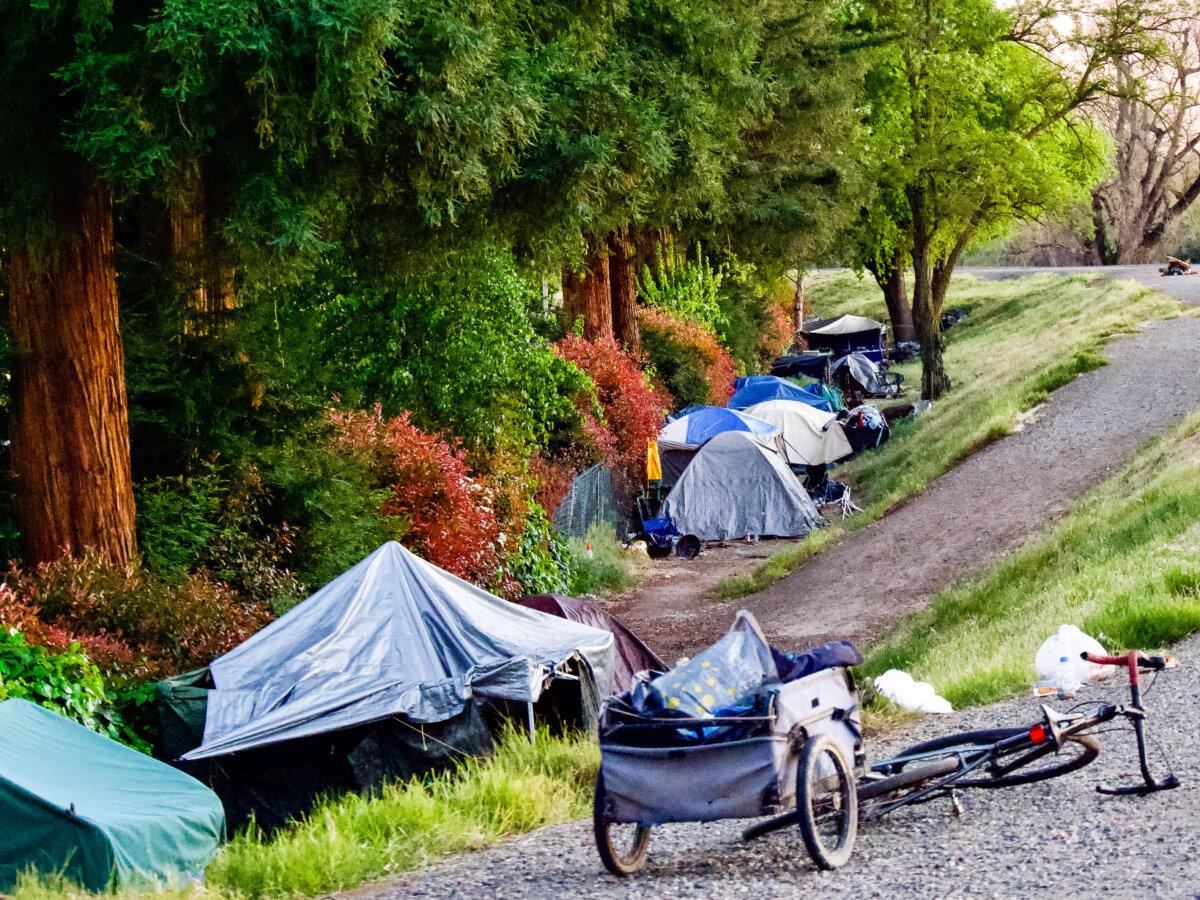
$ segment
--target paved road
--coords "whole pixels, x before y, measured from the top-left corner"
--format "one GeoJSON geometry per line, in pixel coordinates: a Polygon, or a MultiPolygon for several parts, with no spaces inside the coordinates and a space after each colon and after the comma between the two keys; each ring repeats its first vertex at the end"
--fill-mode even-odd
{"type": "MultiPolygon", "coordinates": [[[[1093,791],[1096,782],[1113,782],[1134,771],[1132,734],[1125,730],[1101,735],[1101,757],[1088,768],[1052,782],[1000,791],[963,793],[964,816],[952,819],[945,801],[917,807],[863,827],[856,852],[848,866],[833,873],[819,873],[810,864],[797,834],[789,830],[747,845],[739,840],[740,822],[664,826],[653,834],[648,868],[634,878],[620,881],[604,873],[594,850],[588,821],[546,828],[487,850],[454,859],[411,879],[358,891],[355,899],[515,897],[550,900],[581,897],[667,898],[909,897],[981,896],[986,897],[1117,895],[1144,897],[1200,897],[1200,734],[1194,713],[1200,689],[1200,638],[1192,638],[1178,649],[1182,667],[1164,674],[1145,699],[1151,714],[1151,731],[1183,783],[1181,789],[1146,798],[1104,798],[1093,791]]],[[[906,731],[867,745],[872,759],[926,738],[965,729],[1029,724],[1037,718],[1036,704],[1028,698],[942,717],[927,717],[906,731]]],[[[1121,695],[1121,682],[1116,678],[1105,684],[1086,688],[1087,696],[1121,695]]]]}

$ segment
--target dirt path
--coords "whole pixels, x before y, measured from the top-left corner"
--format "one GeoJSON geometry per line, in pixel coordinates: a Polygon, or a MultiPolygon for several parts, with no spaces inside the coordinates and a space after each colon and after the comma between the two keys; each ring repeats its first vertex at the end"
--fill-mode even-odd
{"type": "MultiPolygon", "coordinates": [[[[770,637],[786,647],[806,646],[832,637],[848,637],[863,644],[880,635],[901,616],[925,605],[934,594],[1013,549],[1054,518],[1085,491],[1115,471],[1131,452],[1200,404],[1200,383],[1193,354],[1200,343],[1200,319],[1186,317],[1151,324],[1134,336],[1113,341],[1106,350],[1110,365],[1082,376],[1056,392],[1023,430],[966,459],[901,509],[832,546],[765,591],[735,603],[754,612],[770,637]]],[[[728,626],[732,606],[715,604],[701,589],[686,593],[682,579],[668,592],[649,584],[616,602],[616,610],[626,623],[666,656],[693,651],[714,639],[728,626]]],[[[1158,278],[1151,267],[1129,267],[1120,273],[1192,302],[1200,301],[1200,278],[1158,278]]],[[[1008,270],[978,271],[982,277],[1012,277],[1008,270]]]]}
{"type": "MultiPolygon", "coordinates": [[[[354,893],[354,900],[391,900],[402,897],[443,898],[519,897],[546,900],[591,897],[665,898],[924,897],[1080,896],[1099,892],[1142,897],[1196,897],[1200,892],[1200,789],[1200,734],[1190,713],[1200,686],[1200,637],[1179,646],[1180,668],[1163,674],[1146,696],[1156,775],[1165,775],[1164,754],[1183,784],[1179,789],[1144,798],[1098,796],[1096,783],[1119,783],[1137,772],[1131,732],[1125,727],[1100,735],[1102,753],[1088,768],[1050,782],[1005,790],[962,792],[963,817],[953,818],[946,800],[914,807],[861,827],[855,855],[845,868],[829,873],[818,872],[808,860],[795,828],[747,844],[739,839],[743,822],[667,825],[653,831],[647,868],[636,877],[619,881],[604,872],[594,850],[590,820],[545,828],[490,849],[453,859],[402,881],[368,887],[354,893]]],[[[1023,698],[995,706],[970,709],[947,716],[927,716],[906,730],[868,741],[868,759],[877,759],[917,741],[962,730],[1031,724],[1039,715],[1035,700],[1023,698]]],[[[1084,696],[1128,700],[1122,680],[1086,687],[1084,696]]]]}

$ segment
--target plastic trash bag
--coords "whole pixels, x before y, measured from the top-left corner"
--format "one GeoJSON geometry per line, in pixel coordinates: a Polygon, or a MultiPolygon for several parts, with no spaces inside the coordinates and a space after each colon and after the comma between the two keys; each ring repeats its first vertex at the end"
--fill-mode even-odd
{"type": "Polygon", "coordinates": [[[1062,624],[1056,633],[1050,636],[1041,646],[1036,655],[1035,666],[1039,681],[1053,679],[1056,675],[1061,657],[1066,656],[1074,666],[1077,679],[1081,684],[1091,680],[1096,680],[1106,677],[1114,671],[1113,667],[1094,664],[1082,659],[1080,653],[1085,652],[1107,656],[1107,652],[1100,643],[1073,624],[1062,624]]]}
{"type": "Polygon", "coordinates": [[[662,710],[697,718],[711,717],[721,708],[747,705],[768,685],[778,684],[779,676],[770,648],[750,615],[742,610],[727,634],[708,648],[670,671],[644,684],[635,684],[630,704],[640,712],[650,714],[662,710]]]}
{"type": "Polygon", "coordinates": [[[901,670],[890,669],[875,679],[875,686],[879,693],[904,709],[926,713],[946,714],[953,711],[952,704],[937,694],[933,686],[926,682],[917,682],[907,673],[901,670]]]}

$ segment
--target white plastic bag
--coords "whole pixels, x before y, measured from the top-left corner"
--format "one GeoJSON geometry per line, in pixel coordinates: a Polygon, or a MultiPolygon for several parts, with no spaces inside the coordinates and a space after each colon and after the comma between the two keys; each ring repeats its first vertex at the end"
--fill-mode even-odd
{"type": "Polygon", "coordinates": [[[917,682],[907,673],[901,670],[890,669],[875,679],[875,686],[879,693],[902,708],[919,712],[945,714],[953,711],[952,704],[937,694],[933,686],[926,682],[917,682]]]}
{"type": "Polygon", "coordinates": [[[1056,633],[1050,636],[1042,645],[1036,654],[1035,667],[1039,679],[1055,679],[1061,657],[1066,656],[1073,666],[1078,680],[1081,683],[1106,677],[1113,671],[1113,667],[1093,664],[1081,658],[1082,651],[1106,656],[1106,651],[1099,642],[1072,624],[1063,624],[1056,633]]]}

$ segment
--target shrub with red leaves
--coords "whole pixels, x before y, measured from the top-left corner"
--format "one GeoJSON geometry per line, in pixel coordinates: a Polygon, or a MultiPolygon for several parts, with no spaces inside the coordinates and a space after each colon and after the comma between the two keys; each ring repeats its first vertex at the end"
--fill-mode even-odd
{"type": "Polygon", "coordinates": [[[387,420],[378,405],[370,411],[333,411],[330,416],[335,428],[334,448],[366,457],[379,486],[392,492],[380,510],[381,514],[403,520],[403,540],[408,550],[460,577],[486,586],[495,582],[500,568],[504,542],[493,506],[493,496],[487,484],[471,476],[463,450],[436,434],[428,433],[411,424],[408,412],[387,420]]]}
{"type": "Polygon", "coordinates": [[[794,341],[796,337],[791,306],[791,297],[770,296],[765,303],[767,323],[759,337],[758,346],[759,355],[764,364],[768,367],[773,360],[787,351],[794,341]]]}
{"type": "Polygon", "coordinates": [[[116,568],[94,554],[77,558],[67,557],[26,570],[12,564],[0,589],[0,624],[23,631],[30,643],[60,650],[77,641],[92,661],[104,672],[141,677],[156,678],[205,665],[245,640],[270,620],[270,612],[263,604],[242,602],[224,585],[197,574],[176,585],[164,583],[136,567],[116,568]]]}
{"type": "Polygon", "coordinates": [[[720,344],[715,333],[702,325],[678,318],[663,310],[652,307],[640,307],[637,313],[644,349],[657,374],[674,398],[678,407],[700,404],[723,406],[732,394],[736,373],[736,366],[730,352],[720,344]]]}
{"type": "Polygon", "coordinates": [[[656,436],[669,403],[668,399],[650,384],[635,355],[624,350],[612,339],[589,341],[577,336],[567,336],[555,346],[559,355],[572,362],[592,379],[602,415],[597,417],[587,394],[580,398],[580,410],[584,417],[584,428],[602,460],[627,487],[639,481],[644,468],[648,441],[656,436]]]}

